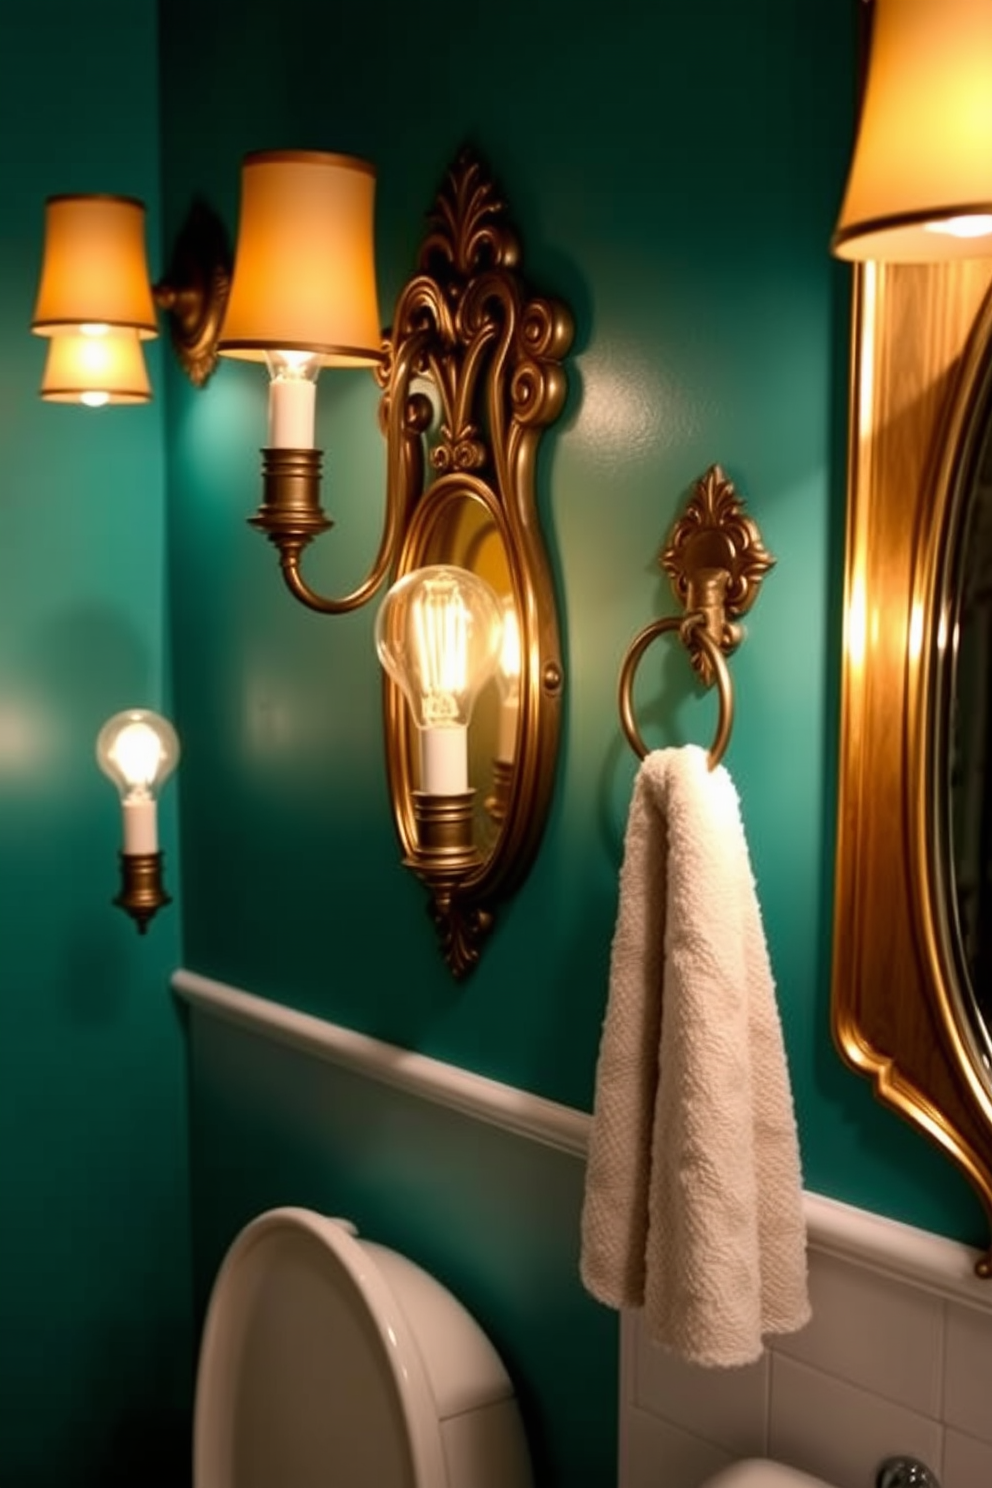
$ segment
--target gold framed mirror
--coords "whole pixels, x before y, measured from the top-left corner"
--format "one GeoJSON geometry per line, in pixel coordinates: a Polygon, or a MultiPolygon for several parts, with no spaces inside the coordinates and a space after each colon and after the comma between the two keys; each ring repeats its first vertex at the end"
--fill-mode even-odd
{"type": "MultiPolygon", "coordinates": [[[[926,1133],[954,1160],[975,1187],[992,1225],[992,1029],[983,1019],[982,1000],[960,943],[961,907],[953,875],[951,841],[956,825],[950,778],[963,630],[960,585],[969,540],[968,513],[979,450],[990,448],[986,422],[992,418],[992,259],[913,265],[866,264],[855,270],[835,911],[834,918],[832,1011],[835,1040],[847,1061],[872,1079],[876,1095],[926,1133]]],[[[992,1278],[992,1247],[975,1269],[992,1278]]]]}
{"type": "MultiPolygon", "coordinates": [[[[562,303],[530,294],[519,275],[520,246],[493,183],[474,154],[463,152],[448,173],[437,197],[415,273],[400,292],[386,346],[381,423],[389,441],[390,498],[403,526],[390,597],[414,574],[469,574],[484,580],[500,614],[504,656],[514,655],[480,693],[468,728],[467,764],[456,787],[425,785],[424,717],[415,722],[402,688],[389,674],[384,683],[384,715],[390,795],[405,862],[425,883],[444,956],[456,978],[473,969],[492,924],[495,904],[517,886],[532,862],[547,817],[557,760],[563,676],[555,590],[538,511],[536,467],[540,435],[561,413],[568,389],[562,363],[573,338],[572,317],[562,303]]],[[[376,627],[383,665],[404,646],[400,619],[383,623],[385,606],[376,627]]]]}

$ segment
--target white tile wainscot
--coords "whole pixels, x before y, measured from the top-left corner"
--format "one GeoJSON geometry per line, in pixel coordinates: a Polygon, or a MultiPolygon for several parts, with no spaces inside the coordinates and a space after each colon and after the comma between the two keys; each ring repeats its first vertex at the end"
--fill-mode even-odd
{"type": "Polygon", "coordinates": [[[992,1488],[992,1285],[973,1277],[974,1253],[963,1246],[814,1195],[807,1195],[813,1321],[800,1333],[776,1340],[758,1363],[740,1370],[712,1371],[684,1364],[648,1341],[637,1313],[626,1314],[622,1327],[620,1488],[697,1488],[716,1467],[747,1456],[770,1456],[820,1476],[838,1488],[874,1488],[878,1465],[886,1456],[903,1453],[921,1458],[937,1473],[943,1488],[992,1488]]]}
{"type": "MultiPolygon", "coordinates": [[[[918,1455],[938,1474],[943,1488],[992,1488],[992,1284],[974,1277],[975,1253],[955,1243],[815,1194],[806,1194],[813,1320],[801,1333],[777,1341],[757,1364],[737,1371],[712,1371],[684,1364],[647,1342],[636,1314],[625,1315],[621,1327],[619,1488],[697,1488],[718,1468],[742,1457],[770,1455],[825,1478],[837,1488],[873,1488],[879,1460],[896,1452],[918,1455]]],[[[171,980],[177,995],[202,1011],[345,1068],[584,1159],[589,1115],[324,1021],[182,969],[171,980]]]]}

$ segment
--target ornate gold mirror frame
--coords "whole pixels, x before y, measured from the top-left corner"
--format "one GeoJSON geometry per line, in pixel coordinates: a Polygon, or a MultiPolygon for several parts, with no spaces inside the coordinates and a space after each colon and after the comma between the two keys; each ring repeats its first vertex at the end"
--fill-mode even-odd
{"type": "Polygon", "coordinates": [[[558,749],[563,674],[554,586],[541,528],[535,483],[539,438],[562,410],[568,387],[561,363],[572,341],[573,323],[564,304],[529,294],[518,273],[520,247],[493,184],[476,158],[463,152],[441,186],[415,273],[399,295],[386,348],[381,423],[390,441],[389,471],[404,530],[391,580],[430,564],[453,564],[484,577],[514,614],[519,637],[519,693],[509,748],[496,749],[495,687],[471,728],[470,790],[463,797],[426,796],[418,789],[416,730],[399,687],[387,676],[384,697],[389,785],[405,862],[427,886],[443,953],[455,977],[472,970],[493,920],[494,904],[516,886],[531,864],[549,808],[558,749]]]}
{"type": "MultiPolygon", "coordinates": [[[[846,551],[845,606],[832,1001],[834,1038],[847,1061],[872,1079],[877,1097],[909,1119],[950,1155],[974,1185],[992,1223],[992,1094],[976,1063],[949,954],[933,844],[936,832],[935,725],[940,657],[948,644],[943,586],[953,497],[963,445],[974,418],[992,345],[992,259],[929,265],[867,265],[856,270],[846,551]]],[[[992,1277],[992,1249],[977,1264],[978,1274],[992,1277]]]]}

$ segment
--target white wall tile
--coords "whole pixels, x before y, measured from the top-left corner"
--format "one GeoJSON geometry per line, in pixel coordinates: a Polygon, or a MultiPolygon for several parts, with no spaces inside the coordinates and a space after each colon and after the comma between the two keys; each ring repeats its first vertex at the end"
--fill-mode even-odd
{"type": "Polygon", "coordinates": [[[815,1253],[810,1256],[810,1292],[813,1316],[811,1322],[799,1333],[774,1340],[775,1350],[936,1418],[941,1409],[943,1302],[928,1293],[883,1277],[850,1262],[815,1253]]]}
{"type": "Polygon", "coordinates": [[[721,1468],[729,1465],[734,1457],[705,1440],[682,1431],[648,1412],[630,1406],[625,1415],[629,1451],[625,1454],[626,1470],[620,1481],[620,1488],[699,1488],[721,1468]]]}
{"type": "MultiPolygon", "coordinates": [[[[873,1215],[874,1243],[862,1262],[857,1254],[811,1249],[812,1323],[801,1333],[778,1338],[760,1365],[739,1371],[713,1371],[690,1366],[647,1342],[637,1312],[624,1319],[621,1391],[621,1488],[698,1488],[726,1459],[765,1454],[810,1472],[836,1488],[874,1488],[878,1465],[889,1455],[915,1456],[938,1472],[943,1488],[992,1488],[992,1310],[984,1290],[973,1297],[953,1273],[955,1291],[940,1281],[948,1265],[917,1280],[905,1270],[900,1227],[894,1241],[892,1275],[885,1275],[884,1220],[873,1215]]],[[[932,1237],[942,1254],[949,1244],[932,1237]]]]}
{"type": "Polygon", "coordinates": [[[942,1428],[938,1422],[777,1353],[771,1364],[770,1455],[822,1477],[838,1488],[864,1488],[872,1483],[879,1462],[898,1453],[917,1457],[933,1465],[941,1460],[942,1428]]]}
{"type": "MultiPolygon", "coordinates": [[[[992,1482],[992,1445],[975,1439],[950,1429],[946,1434],[943,1468],[941,1475],[942,1488],[987,1488],[992,1482]]],[[[991,1388],[987,1382],[986,1389],[991,1388]]]]}
{"type": "MultiPolygon", "coordinates": [[[[944,1416],[948,1424],[992,1444],[992,1314],[948,1303],[944,1416]]],[[[986,1481],[992,1486],[992,1473],[986,1481]]]]}
{"type": "Polygon", "coordinates": [[[680,1428],[713,1441],[737,1457],[759,1456],[765,1453],[767,1437],[768,1356],[753,1365],[734,1369],[713,1369],[691,1364],[649,1341],[645,1329],[639,1327],[635,1360],[635,1403],[680,1428]]]}

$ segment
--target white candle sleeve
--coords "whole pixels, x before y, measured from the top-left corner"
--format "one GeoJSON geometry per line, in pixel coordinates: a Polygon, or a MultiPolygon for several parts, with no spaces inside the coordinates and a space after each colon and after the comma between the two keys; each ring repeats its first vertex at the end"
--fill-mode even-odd
{"type": "Polygon", "coordinates": [[[451,795],[468,791],[467,764],[467,728],[463,725],[431,727],[420,730],[421,789],[429,795],[451,795]]]}
{"type": "Polygon", "coordinates": [[[519,703],[515,700],[507,700],[501,704],[499,714],[497,743],[495,759],[511,764],[515,758],[519,703]]]}
{"type": "Polygon", "coordinates": [[[127,856],[158,852],[157,823],[157,804],[153,798],[126,800],[122,803],[123,819],[123,851],[127,856]]]}
{"type": "Polygon", "coordinates": [[[285,379],[277,378],[270,381],[269,402],[269,448],[314,448],[316,384],[306,379],[285,379]]]}

